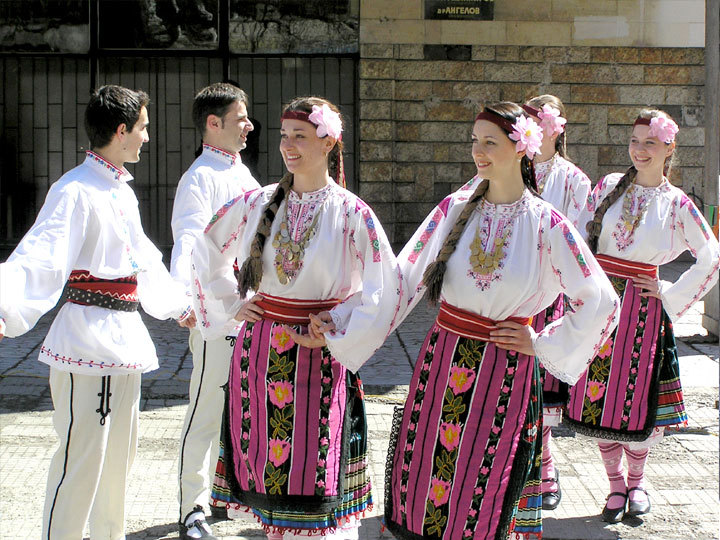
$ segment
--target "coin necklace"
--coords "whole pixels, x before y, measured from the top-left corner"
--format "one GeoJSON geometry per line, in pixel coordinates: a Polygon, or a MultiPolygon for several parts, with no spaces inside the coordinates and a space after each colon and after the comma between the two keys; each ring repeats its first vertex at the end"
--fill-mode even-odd
{"type": "MultiPolygon", "coordinates": [[[[647,212],[651,199],[643,201],[638,193],[636,214],[633,213],[633,199],[635,199],[634,195],[638,190],[635,184],[632,184],[625,194],[623,198],[622,214],[621,218],[628,236],[629,238],[631,236],[647,212]]],[[[655,192],[653,192],[653,197],[654,199],[655,192]]]]}
{"type": "Polygon", "coordinates": [[[287,219],[282,222],[278,231],[273,240],[272,245],[276,250],[275,262],[276,270],[280,283],[284,285],[294,278],[302,267],[305,250],[308,243],[315,235],[320,212],[318,212],[315,216],[307,230],[297,242],[293,240],[288,226],[287,219]]]}
{"type": "Polygon", "coordinates": [[[474,239],[471,243],[470,248],[471,253],[470,258],[470,262],[474,272],[481,275],[487,276],[491,274],[500,267],[500,262],[504,259],[505,255],[504,247],[512,231],[512,227],[506,225],[504,233],[499,237],[495,238],[494,242],[487,242],[492,244],[492,251],[483,250],[482,243],[481,228],[479,227],[474,239]]]}

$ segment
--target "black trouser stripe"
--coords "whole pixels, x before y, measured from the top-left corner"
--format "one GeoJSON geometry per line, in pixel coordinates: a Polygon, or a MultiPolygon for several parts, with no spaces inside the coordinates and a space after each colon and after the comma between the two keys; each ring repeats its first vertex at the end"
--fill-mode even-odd
{"type": "Polygon", "coordinates": [[[201,392],[204,374],[206,354],[206,348],[207,344],[204,340],[203,343],[202,366],[198,389],[190,419],[185,433],[183,439],[181,447],[180,458],[179,485],[180,503],[180,522],[183,522],[182,509],[183,500],[182,485],[182,479],[184,460],[184,452],[187,439],[199,401],[199,397],[201,392]]]}
{"type": "Polygon", "coordinates": [[[50,534],[52,523],[54,510],[57,500],[60,488],[67,474],[67,467],[69,455],[69,450],[71,435],[71,431],[73,423],[73,397],[74,385],[73,374],[69,372],[71,386],[70,391],[70,420],[67,435],[67,441],[65,451],[65,456],[63,468],[63,474],[58,485],[53,499],[53,503],[50,511],[48,523],[48,540],[50,540],[50,534]]]}

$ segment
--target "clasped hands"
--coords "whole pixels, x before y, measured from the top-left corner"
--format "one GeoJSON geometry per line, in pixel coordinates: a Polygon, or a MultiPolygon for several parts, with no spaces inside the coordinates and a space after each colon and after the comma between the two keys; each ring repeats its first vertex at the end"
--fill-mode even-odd
{"type": "MultiPolygon", "coordinates": [[[[295,343],[304,347],[311,348],[321,347],[326,345],[325,333],[334,331],[336,327],[329,312],[325,311],[316,314],[309,314],[310,321],[307,334],[299,334],[294,329],[287,325],[283,325],[285,330],[295,343]]],[[[262,317],[264,310],[256,303],[263,298],[260,294],[256,294],[247,302],[243,305],[235,316],[237,321],[258,322],[262,317]]]]}

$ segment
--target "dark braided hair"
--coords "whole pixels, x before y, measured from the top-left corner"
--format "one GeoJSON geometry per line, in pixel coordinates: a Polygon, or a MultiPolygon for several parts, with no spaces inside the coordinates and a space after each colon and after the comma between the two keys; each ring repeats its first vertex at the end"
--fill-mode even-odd
{"type": "MultiPolygon", "coordinates": [[[[440,297],[444,276],[447,266],[447,261],[455,250],[458,242],[472,213],[484,196],[489,186],[489,179],[480,182],[457,219],[434,261],[428,265],[423,275],[423,282],[427,289],[428,300],[432,303],[437,303],[440,297]]],[[[523,109],[513,102],[499,102],[484,107],[483,112],[491,112],[503,118],[513,124],[518,117],[524,114],[523,109]]],[[[533,162],[527,156],[523,156],[520,165],[523,184],[537,197],[537,186],[533,162]]]]}
{"type": "MultiPolygon", "coordinates": [[[[588,233],[588,238],[587,243],[594,254],[597,253],[598,246],[598,242],[602,229],[602,220],[609,207],[617,201],[624,194],[634,181],[637,175],[637,171],[634,166],[631,166],[613,189],[596,209],[592,221],[586,224],[586,229],[588,233]]],[[[644,109],[639,112],[638,118],[648,119],[661,116],[671,119],[669,115],[663,111],[656,109],[644,109]]],[[[663,167],[663,174],[667,177],[671,169],[675,151],[666,158],[663,167]]],[[[667,145],[672,143],[663,143],[667,145]]]]}
{"type": "MultiPolygon", "coordinates": [[[[293,175],[288,172],[281,179],[264,209],[254,237],[250,246],[250,254],[241,266],[237,275],[238,287],[238,293],[244,297],[249,290],[257,291],[260,285],[263,273],[262,254],[267,239],[271,233],[271,228],[279,208],[293,184],[293,175]]],[[[339,113],[337,107],[323,98],[315,97],[302,97],[295,99],[283,108],[283,114],[287,111],[295,111],[311,113],[313,105],[327,105],[334,111],[339,113]]],[[[337,178],[341,161],[342,141],[338,140],[328,155],[329,173],[333,178],[337,178]]]]}
{"type": "MultiPolygon", "coordinates": [[[[547,104],[559,111],[562,117],[566,118],[566,111],[563,103],[558,97],[549,94],[545,94],[532,98],[526,104],[541,110],[542,110],[542,107],[547,104]]],[[[566,131],[563,131],[557,138],[555,142],[555,151],[563,158],[569,160],[566,142],[566,131]]]]}
{"type": "Polygon", "coordinates": [[[257,290],[260,284],[263,275],[262,254],[266,240],[270,236],[271,228],[279,207],[293,183],[293,175],[287,172],[278,184],[263,212],[250,247],[250,254],[241,267],[237,275],[238,285],[238,292],[243,298],[249,290],[257,290]]]}
{"type": "Polygon", "coordinates": [[[588,238],[587,243],[593,254],[597,254],[599,236],[602,230],[602,220],[609,207],[621,197],[633,182],[637,174],[635,167],[631,166],[626,172],[610,193],[606,196],[602,202],[596,209],[593,219],[585,225],[588,233],[588,238]]]}
{"type": "Polygon", "coordinates": [[[489,186],[489,181],[483,180],[477,187],[456,221],[448,236],[445,240],[436,258],[426,269],[423,275],[423,282],[427,288],[427,297],[431,303],[435,303],[439,300],[448,259],[456,249],[457,243],[464,230],[466,224],[470,216],[485,194],[489,186]]]}

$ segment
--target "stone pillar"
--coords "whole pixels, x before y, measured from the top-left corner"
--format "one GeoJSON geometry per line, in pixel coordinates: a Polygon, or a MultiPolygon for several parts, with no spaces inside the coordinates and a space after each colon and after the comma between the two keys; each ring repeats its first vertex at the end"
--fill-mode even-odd
{"type": "MultiPolygon", "coordinates": [[[[705,182],[704,199],[707,204],[719,205],[718,186],[720,171],[720,98],[719,94],[720,90],[720,0],[706,0],[706,40],[705,44],[706,96],[705,108],[706,112],[705,147],[705,182]]],[[[720,290],[717,284],[705,298],[705,311],[702,322],[704,328],[716,336],[720,335],[720,290]]]]}

